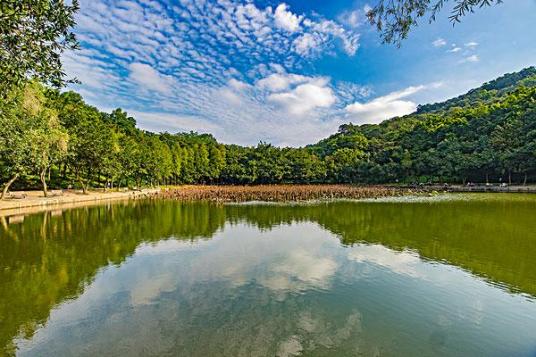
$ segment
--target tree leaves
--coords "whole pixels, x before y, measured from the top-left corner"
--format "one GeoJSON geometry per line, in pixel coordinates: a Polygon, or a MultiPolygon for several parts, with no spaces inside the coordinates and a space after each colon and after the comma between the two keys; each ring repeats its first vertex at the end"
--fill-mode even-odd
{"type": "Polygon", "coordinates": [[[67,5],[61,0],[3,0],[0,4],[0,79],[0,97],[5,98],[9,90],[21,85],[25,81],[32,78],[38,79],[42,82],[59,88],[74,79],[66,81],[61,62],[61,55],[64,51],[76,49],[80,46],[71,30],[75,23],[74,15],[79,9],[78,0],[73,0],[71,5],[67,5]]]}
{"type": "MultiPolygon", "coordinates": [[[[420,19],[428,15],[428,21],[431,22],[435,21],[438,14],[449,0],[378,0],[377,5],[368,12],[367,16],[371,25],[375,26],[380,33],[383,42],[386,43],[394,44],[400,47],[403,40],[406,39],[412,28],[417,26],[420,19]]],[[[449,17],[450,21],[454,24],[461,21],[464,16],[477,8],[494,5],[502,3],[502,0],[454,0],[454,6],[449,17]]]]}

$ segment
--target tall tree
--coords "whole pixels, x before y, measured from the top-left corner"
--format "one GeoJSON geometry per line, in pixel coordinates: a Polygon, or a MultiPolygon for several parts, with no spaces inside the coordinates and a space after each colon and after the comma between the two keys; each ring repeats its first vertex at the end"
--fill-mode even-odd
{"type": "Polygon", "coordinates": [[[5,177],[6,181],[3,186],[0,199],[4,199],[11,185],[21,176],[32,170],[28,163],[28,155],[30,140],[28,136],[30,127],[30,122],[26,120],[31,108],[25,106],[24,97],[25,90],[21,89],[16,91],[11,92],[11,99],[4,101],[0,101],[0,161],[1,177],[5,177]]]}
{"type": "Polygon", "coordinates": [[[99,112],[91,107],[84,107],[77,111],[79,116],[77,122],[69,128],[71,139],[71,150],[69,151],[68,164],[74,172],[77,180],[79,182],[84,193],[87,193],[90,185],[97,174],[102,172],[105,168],[104,166],[107,161],[108,156],[113,152],[115,143],[113,133],[110,127],[101,120],[99,112]]]}
{"type": "Polygon", "coordinates": [[[6,107],[0,109],[0,128],[1,159],[11,176],[9,180],[4,187],[2,194],[3,199],[9,187],[20,175],[34,173],[38,174],[42,185],[44,196],[48,196],[47,183],[47,172],[52,165],[60,161],[67,152],[68,136],[66,131],[61,125],[56,111],[47,104],[47,99],[44,94],[45,89],[39,84],[34,81],[25,85],[22,89],[17,91],[16,98],[7,102],[6,107]]]}
{"type": "Polygon", "coordinates": [[[64,51],[78,48],[78,43],[72,30],[75,23],[74,15],[79,8],[78,1],[73,0],[70,5],[66,5],[63,0],[6,0],[0,2],[0,79],[0,97],[5,97],[8,91],[29,78],[35,78],[45,83],[59,87],[65,84],[65,74],[62,69],[61,56],[64,51]]]}
{"type": "Polygon", "coordinates": [[[67,131],[62,127],[58,118],[58,114],[47,102],[44,92],[45,88],[35,82],[26,87],[25,96],[25,106],[29,107],[29,115],[27,119],[30,123],[27,135],[29,142],[28,156],[29,162],[36,171],[39,176],[42,186],[44,196],[48,197],[47,177],[47,173],[51,166],[60,162],[67,155],[69,137],[67,131]]]}

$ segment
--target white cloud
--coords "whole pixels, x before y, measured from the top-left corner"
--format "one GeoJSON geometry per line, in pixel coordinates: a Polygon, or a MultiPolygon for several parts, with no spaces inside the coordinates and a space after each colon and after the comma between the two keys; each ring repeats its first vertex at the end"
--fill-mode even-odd
{"type": "Polygon", "coordinates": [[[309,33],[306,33],[301,36],[295,39],[293,43],[293,47],[295,52],[301,55],[306,55],[308,54],[320,45],[321,41],[313,35],[309,33]]]}
{"type": "Polygon", "coordinates": [[[364,263],[371,263],[388,269],[397,274],[405,275],[416,278],[421,278],[426,277],[420,270],[422,263],[418,255],[410,251],[394,251],[383,246],[375,244],[371,245],[359,244],[361,245],[354,246],[348,255],[348,259],[364,263]]]}
{"type": "Polygon", "coordinates": [[[341,103],[350,103],[354,102],[359,99],[369,98],[373,93],[372,87],[365,86],[350,82],[346,82],[342,81],[343,82],[337,82],[336,87],[336,92],[338,98],[341,103]]]}
{"type": "Polygon", "coordinates": [[[217,249],[209,249],[205,251],[205,257],[204,261],[196,260],[190,264],[188,272],[198,280],[223,281],[227,282],[234,287],[238,287],[253,281],[278,295],[283,296],[290,292],[302,292],[310,289],[327,288],[338,267],[335,257],[325,251],[320,251],[319,247],[326,248],[326,233],[310,222],[298,225],[291,225],[272,229],[251,237],[256,228],[239,225],[223,232],[223,236],[249,237],[253,239],[223,239],[213,238],[209,245],[217,249]],[[299,234],[300,229],[303,230],[304,226],[314,228],[309,235],[305,237],[299,234]],[[288,233],[294,233],[295,239],[288,240],[288,233]],[[264,254],[253,253],[263,251],[264,254]],[[281,233],[287,231],[287,235],[281,233]]]}
{"type": "Polygon", "coordinates": [[[267,97],[268,101],[275,103],[282,107],[291,115],[301,116],[309,113],[313,110],[319,108],[328,108],[334,104],[336,100],[336,98],[331,88],[328,86],[329,80],[325,78],[315,78],[306,83],[300,84],[293,89],[287,92],[275,93],[271,94],[267,97]]]}
{"type": "Polygon", "coordinates": [[[236,106],[244,104],[244,97],[243,92],[251,87],[250,85],[244,82],[232,78],[228,81],[227,86],[223,87],[218,90],[218,94],[229,103],[236,106]]]}
{"type": "Polygon", "coordinates": [[[282,73],[273,73],[264,78],[261,79],[256,82],[256,86],[261,89],[265,89],[271,92],[275,92],[279,91],[288,90],[291,85],[305,82],[311,78],[302,75],[282,73]]]}
{"type": "Polygon", "coordinates": [[[281,3],[276,7],[274,14],[275,22],[276,26],[287,31],[292,32],[297,31],[300,27],[300,23],[304,17],[293,14],[291,11],[287,11],[288,7],[286,3],[281,3]]]}
{"type": "Polygon", "coordinates": [[[464,46],[469,48],[472,49],[476,48],[478,45],[478,43],[476,42],[468,42],[467,44],[466,42],[464,46]]]}
{"type": "Polygon", "coordinates": [[[336,130],[341,118],[335,114],[340,92],[342,100],[357,100],[366,89],[357,87],[335,88],[327,80],[295,73],[311,65],[310,58],[338,54],[337,49],[351,56],[355,54],[359,45],[359,34],[317,14],[309,16],[295,14],[287,4],[262,8],[254,3],[235,0],[208,1],[203,3],[195,1],[134,1],[82,0],[76,31],[84,50],[64,55],[67,74],[78,77],[84,83],[71,87],[81,92],[89,103],[101,108],[112,106],[125,108],[137,118],[142,128],[154,131],[212,131],[220,141],[255,145],[260,139],[286,145],[302,145],[321,138],[328,132],[336,130]]]}
{"type": "Polygon", "coordinates": [[[154,90],[161,93],[170,93],[171,89],[171,78],[164,76],[149,65],[141,63],[133,63],[129,65],[130,75],[129,73],[129,78],[139,85],[144,89],[149,90],[154,90]]]}
{"type": "Polygon", "coordinates": [[[464,58],[459,62],[461,63],[475,63],[480,61],[479,56],[475,54],[476,55],[471,55],[464,58]]]}
{"type": "Polygon", "coordinates": [[[165,131],[172,132],[182,132],[197,131],[203,133],[212,133],[216,135],[222,131],[220,127],[216,124],[200,117],[194,116],[181,115],[163,112],[146,112],[133,110],[127,108],[126,111],[136,119],[139,127],[143,129],[155,132],[161,132],[165,131]]]}
{"type": "Polygon", "coordinates": [[[362,9],[355,9],[342,12],[338,17],[338,20],[342,23],[351,28],[356,28],[360,26],[366,22],[366,16],[368,12],[372,9],[367,3],[362,9]]]}
{"type": "Polygon", "coordinates": [[[271,268],[270,273],[260,278],[258,282],[269,289],[277,291],[304,290],[312,286],[323,287],[325,288],[330,279],[334,274],[337,268],[336,262],[330,257],[323,257],[316,255],[304,250],[296,250],[288,253],[275,265],[271,268]]]}
{"type": "Polygon", "coordinates": [[[339,24],[333,21],[329,20],[323,20],[318,22],[310,22],[309,25],[310,29],[316,33],[318,43],[325,43],[329,42],[329,37],[340,39],[343,45],[344,50],[348,55],[353,56],[356,52],[359,46],[359,34],[347,31],[339,24]]]}
{"type": "Polygon", "coordinates": [[[357,27],[362,24],[360,23],[362,22],[361,18],[362,16],[359,10],[355,10],[347,12],[346,12],[341,15],[340,19],[344,21],[344,23],[351,27],[357,27]]]}
{"type": "Polygon", "coordinates": [[[414,94],[424,89],[426,87],[422,85],[420,86],[412,86],[400,91],[393,92],[377,98],[365,103],[356,102],[345,107],[345,109],[349,116],[358,123],[377,123],[390,118],[405,115],[415,111],[417,104],[412,101],[402,99],[414,94]]]}
{"type": "Polygon", "coordinates": [[[432,42],[432,43],[434,47],[442,47],[446,45],[448,43],[444,40],[445,39],[439,38],[432,42]]]}
{"type": "Polygon", "coordinates": [[[446,51],[452,53],[456,53],[462,50],[461,49],[460,47],[454,47],[456,46],[452,47],[450,50],[446,51]]]}
{"type": "Polygon", "coordinates": [[[235,79],[236,78],[232,78],[228,81],[228,85],[236,90],[242,90],[248,88],[249,88],[249,84],[246,83],[235,79]]]}

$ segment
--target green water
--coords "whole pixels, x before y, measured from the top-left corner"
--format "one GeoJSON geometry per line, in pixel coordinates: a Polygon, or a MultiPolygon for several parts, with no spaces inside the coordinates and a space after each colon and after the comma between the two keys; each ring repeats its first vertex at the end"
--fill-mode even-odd
{"type": "Polygon", "coordinates": [[[339,202],[298,205],[222,205],[162,201],[122,203],[32,215],[0,220],[0,354],[28,356],[326,356],[535,356],[536,348],[536,195],[446,195],[431,199],[398,199],[370,202],[339,202]]]}

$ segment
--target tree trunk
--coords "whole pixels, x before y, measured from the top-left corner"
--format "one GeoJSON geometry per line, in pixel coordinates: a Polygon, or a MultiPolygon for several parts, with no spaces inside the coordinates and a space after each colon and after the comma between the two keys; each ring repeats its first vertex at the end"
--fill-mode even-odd
{"type": "Polygon", "coordinates": [[[80,184],[82,188],[83,194],[87,194],[87,185],[85,184],[84,183],[83,179],[79,176],[77,176],[78,181],[80,184]]]}
{"type": "Polygon", "coordinates": [[[46,180],[47,170],[45,169],[43,170],[42,170],[40,174],[40,179],[42,184],[43,194],[44,192],[44,197],[48,197],[48,193],[46,180]]]}
{"type": "Polygon", "coordinates": [[[512,182],[511,177],[511,170],[508,170],[508,178],[509,184],[510,186],[512,182]]]}
{"type": "Polygon", "coordinates": [[[489,175],[487,171],[486,173],[486,185],[490,184],[489,183],[489,175]]]}
{"type": "Polygon", "coordinates": [[[3,189],[2,193],[0,197],[0,200],[3,200],[9,189],[9,188],[14,181],[18,178],[19,174],[17,173],[6,183],[3,189]]]}
{"type": "Polygon", "coordinates": [[[527,182],[527,174],[525,171],[524,176],[523,186],[526,186],[527,182]]]}
{"type": "Polygon", "coordinates": [[[65,163],[63,164],[62,177],[63,181],[66,181],[67,179],[67,164],[65,163]]]}

